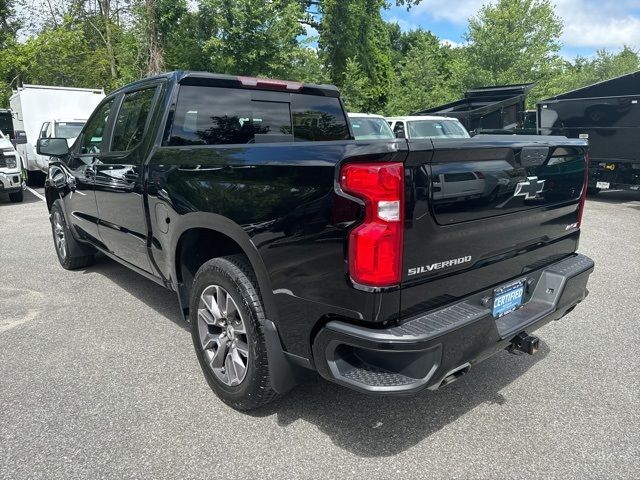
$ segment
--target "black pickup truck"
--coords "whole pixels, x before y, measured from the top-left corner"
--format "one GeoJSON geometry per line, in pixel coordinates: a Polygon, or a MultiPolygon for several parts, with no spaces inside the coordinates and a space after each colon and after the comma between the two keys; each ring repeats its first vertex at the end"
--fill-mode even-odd
{"type": "Polygon", "coordinates": [[[501,349],[535,353],[539,339],[528,334],[550,321],[560,319],[586,297],[588,279],[595,263],[577,252],[586,188],[586,141],[544,136],[479,136],[471,139],[383,140],[355,141],[336,87],[204,73],[174,72],[136,82],[110,94],[99,105],[70,150],[65,139],[39,139],[38,153],[54,156],[46,183],[46,196],[58,259],[65,269],[87,268],[98,251],[174,292],[190,325],[195,349],[207,381],[220,398],[237,409],[257,408],[291,388],[306,368],[344,386],[373,394],[406,394],[451,383],[478,362],[501,349]]]}

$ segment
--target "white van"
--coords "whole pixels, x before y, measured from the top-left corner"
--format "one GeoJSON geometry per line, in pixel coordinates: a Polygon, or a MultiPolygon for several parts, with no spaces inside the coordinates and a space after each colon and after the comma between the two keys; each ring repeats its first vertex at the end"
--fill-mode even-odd
{"type": "MultiPolygon", "coordinates": [[[[22,156],[25,167],[30,173],[29,178],[42,176],[41,172],[46,169],[39,165],[35,147],[44,123],[54,118],[61,119],[86,119],[105,96],[103,89],[91,89],[33,85],[26,84],[14,91],[10,99],[10,105],[13,112],[13,124],[17,138],[21,132],[26,132],[26,143],[17,146],[18,153],[22,156]]],[[[48,159],[41,159],[39,163],[48,162],[48,159]]]]}
{"type": "Polygon", "coordinates": [[[354,136],[356,140],[394,139],[394,135],[384,117],[380,115],[365,113],[348,113],[348,117],[351,125],[354,136]]]}
{"type": "Polygon", "coordinates": [[[454,118],[438,116],[424,116],[385,117],[394,133],[396,138],[405,138],[414,140],[419,139],[442,138],[470,138],[469,134],[465,128],[458,119],[454,118]]]}

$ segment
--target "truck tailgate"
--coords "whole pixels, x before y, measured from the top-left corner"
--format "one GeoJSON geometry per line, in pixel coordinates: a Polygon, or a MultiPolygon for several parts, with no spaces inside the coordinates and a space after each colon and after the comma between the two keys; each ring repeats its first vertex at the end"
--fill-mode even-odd
{"type": "Polygon", "coordinates": [[[403,269],[400,318],[430,308],[435,308],[482,289],[503,284],[509,280],[576,252],[579,236],[580,205],[585,185],[587,143],[582,140],[571,140],[561,137],[523,136],[479,136],[469,140],[439,140],[410,142],[405,171],[405,223],[403,269]]]}

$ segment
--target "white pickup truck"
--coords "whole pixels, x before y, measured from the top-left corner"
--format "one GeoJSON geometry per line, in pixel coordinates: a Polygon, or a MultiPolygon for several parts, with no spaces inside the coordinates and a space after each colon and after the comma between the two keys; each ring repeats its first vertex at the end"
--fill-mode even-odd
{"type": "Polygon", "coordinates": [[[0,130],[0,193],[8,193],[10,201],[15,202],[23,202],[23,190],[25,185],[22,178],[21,159],[10,140],[0,130]]]}
{"type": "MultiPolygon", "coordinates": [[[[42,124],[38,138],[66,138],[69,147],[72,146],[85,123],[87,119],[51,119],[46,121],[42,124]]],[[[45,175],[48,171],[49,163],[49,157],[41,155],[36,153],[35,158],[35,164],[45,175]]]]}

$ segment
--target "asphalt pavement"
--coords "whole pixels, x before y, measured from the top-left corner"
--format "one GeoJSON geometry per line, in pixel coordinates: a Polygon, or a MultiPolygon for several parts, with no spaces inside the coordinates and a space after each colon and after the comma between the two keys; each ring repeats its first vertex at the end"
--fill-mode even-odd
{"type": "Polygon", "coordinates": [[[437,391],[406,398],[376,398],[355,393],[314,376],[271,406],[249,414],[239,413],[222,404],[207,386],[192,350],[191,337],[181,320],[175,295],[104,257],[90,268],[72,272],[60,268],[54,251],[45,203],[27,190],[24,204],[13,204],[0,194],[0,479],[202,478],[339,479],[458,478],[594,478],[640,478],[640,192],[605,192],[587,202],[580,251],[597,261],[589,284],[590,296],[568,316],[537,331],[541,341],[541,353],[531,356],[500,353],[474,368],[459,381],[437,391]]]}

